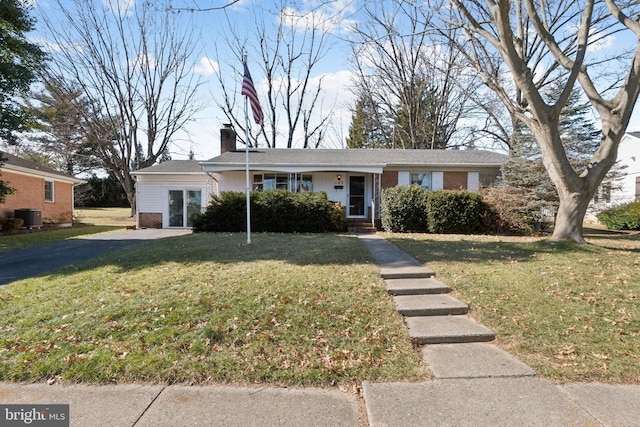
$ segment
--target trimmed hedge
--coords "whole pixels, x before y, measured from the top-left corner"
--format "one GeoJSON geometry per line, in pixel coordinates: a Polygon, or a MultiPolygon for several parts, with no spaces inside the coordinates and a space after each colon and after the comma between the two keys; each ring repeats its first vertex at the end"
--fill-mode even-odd
{"type": "Polygon", "coordinates": [[[596,215],[599,221],[607,227],[607,229],[618,230],[640,230],[640,202],[633,202],[604,210],[596,215]]]}
{"type": "Polygon", "coordinates": [[[408,186],[399,186],[383,189],[381,196],[381,220],[382,226],[385,230],[393,232],[428,232],[429,228],[428,224],[427,215],[429,191],[418,185],[412,185],[408,186]]]}
{"type": "Polygon", "coordinates": [[[467,191],[455,191],[445,190],[431,191],[416,185],[400,186],[384,189],[382,193],[381,209],[382,225],[385,230],[392,232],[460,233],[476,233],[480,231],[480,220],[486,207],[479,194],[467,191]]]}
{"type": "MultiPolygon", "coordinates": [[[[267,190],[250,193],[251,213],[251,230],[257,232],[307,232],[318,233],[332,231],[344,231],[346,225],[343,212],[340,206],[329,201],[326,193],[295,193],[284,190],[267,190]]],[[[204,213],[195,215],[193,219],[193,232],[239,232],[246,231],[246,193],[227,191],[218,196],[214,196],[204,213]]]]}

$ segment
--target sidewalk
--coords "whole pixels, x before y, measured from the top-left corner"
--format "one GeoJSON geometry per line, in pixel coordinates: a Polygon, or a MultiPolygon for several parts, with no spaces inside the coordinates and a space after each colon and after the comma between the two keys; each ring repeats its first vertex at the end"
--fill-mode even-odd
{"type": "MultiPolygon", "coordinates": [[[[70,404],[70,426],[354,426],[573,426],[640,426],[640,385],[577,384],[555,385],[536,377],[531,369],[489,342],[430,344],[423,347],[424,358],[434,373],[435,380],[416,383],[363,383],[363,398],[336,389],[259,387],[119,385],[115,386],[59,385],[33,384],[28,385],[0,383],[0,404],[70,404]]],[[[381,272],[395,278],[400,270],[414,274],[433,273],[393,245],[376,235],[361,235],[362,240],[381,267],[381,272]]],[[[0,426],[4,419],[0,412],[0,426]]]]}

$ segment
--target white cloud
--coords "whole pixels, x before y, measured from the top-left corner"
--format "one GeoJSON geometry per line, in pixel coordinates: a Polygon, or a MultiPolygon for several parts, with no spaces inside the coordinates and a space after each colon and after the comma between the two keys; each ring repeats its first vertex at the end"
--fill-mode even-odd
{"type": "Polygon", "coordinates": [[[136,0],[102,0],[103,5],[106,9],[110,11],[122,13],[126,13],[135,6],[136,0]]]}
{"type": "Polygon", "coordinates": [[[219,70],[219,66],[218,63],[205,56],[201,58],[198,65],[193,68],[194,73],[204,76],[208,76],[213,74],[219,70]]]}
{"type": "Polygon", "coordinates": [[[281,23],[300,31],[310,31],[314,29],[319,30],[325,33],[338,33],[349,32],[355,26],[356,21],[347,17],[351,12],[351,7],[349,3],[339,0],[340,1],[328,2],[316,7],[310,2],[311,9],[306,11],[296,9],[289,7],[283,8],[279,17],[281,23]]]}

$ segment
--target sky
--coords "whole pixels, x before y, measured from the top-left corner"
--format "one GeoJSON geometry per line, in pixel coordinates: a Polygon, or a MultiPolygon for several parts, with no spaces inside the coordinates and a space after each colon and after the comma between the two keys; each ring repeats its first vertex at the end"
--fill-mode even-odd
{"type": "MultiPolygon", "coordinates": [[[[268,35],[277,29],[281,1],[265,0],[240,0],[224,10],[202,10],[209,8],[215,8],[225,4],[226,0],[172,0],[176,18],[194,29],[198,45],[190,60],[193,74],[202,80],[197,95],[204,108],[195,115],[194,119],[172,144],[171,153],[173,159],[185,159],[192,150],[197,159],[208,159],[219,154],[219,130],[228,121],[218,105],[223,100],[217,74],[222,71],[227,81],[237,85],[238,99],[242,79],[240,62],[236,60],[229,47],[230,34],[231,30],[242,39],[248,38],[247,48],[248,64],[259,96],[264,109],[266,91],[265,76],[258,65],[259,53],[255,51],[255,17],[262,19],[268,35]]],[[[353,0],[300,0],[289,2],[290,6],[286,11],[291,30],[301,34],[310,20],[323,23],[323,28],[327,37],[325,54],[314,69],[311,81],[322,79],[321,117],[331,112],[331,126],[322,146],[328,148],[342,148],[350,125],[355,98],[351,90],[353,70],[349,40],[353,37],[350,28],[365,18],[361,7],[365,2],[353,0]]],[[[53,0],[37,0],[34,15],[45,14],[51,18],[61,13],[53,0]]],[[[109,3],[108,7],[133,8],[138,0],[94,0],[96,5],[109,3]]],[[[640,131],[640,108],[636,108],[627,131],[640,131]]],[[[40,24],[36,23],[36,31],[30,37],[46,46],[51,42],[38,28],[40,24]]],[[[603,40],[601,48],[605,50],[624,41],[617,35],[610,39],[603,40]]],[[[62,0],[65,6],[73,4],[73,0],[62,0]]],[[[280,129],[284,133],[284,124],[279,124],[280,129]]]]}

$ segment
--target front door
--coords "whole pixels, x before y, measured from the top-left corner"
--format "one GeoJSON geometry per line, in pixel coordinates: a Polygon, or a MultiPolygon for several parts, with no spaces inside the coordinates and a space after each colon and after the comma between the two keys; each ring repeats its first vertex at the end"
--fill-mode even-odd
{"type": "Polygon", "coordinates": [[[169,190],[169,216],[168,227],[186,227],[192,227],[192,215],[201,212],[201,190],[169,190]]]}
{"type": "Polygon", "coordinates": [[[353,217],[361,217],[365,216],[365,176],[349,176],[349,209],[348,216],[353,217]]]}

